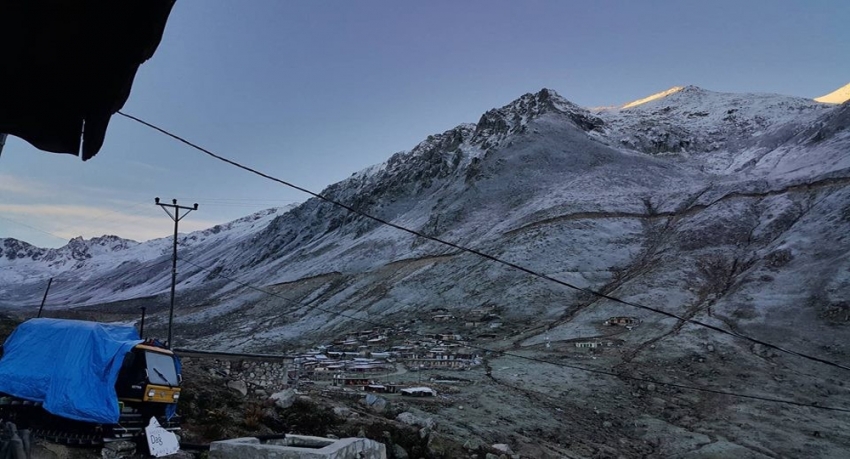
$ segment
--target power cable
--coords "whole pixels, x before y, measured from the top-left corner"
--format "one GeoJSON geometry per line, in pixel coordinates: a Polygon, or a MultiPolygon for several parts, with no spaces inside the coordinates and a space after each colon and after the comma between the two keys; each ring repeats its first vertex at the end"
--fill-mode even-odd
{"type": "Polygon", "coordinates": [[[2,219],[18,225],[20,225],[31,229],[51,236],[66,242],[68,241],[68,238],[62,237],[48,231],[33,227],[33,226],[23,223],[17,221],[0,215],[0,219],[2,219]]]}
{"type": "MultiPolygon", "coordinates": [[[[103,220],[106,217],[114,214],[128,211],[136,207],[149,203],[149,199],[144,201],[135,203],[129,206],[130,207],[116,209],[104,212],[97,215],[85,223],[72,226],[65,231],[72,234],[79,228],[84,225],[89,226],[96,222],[103,220]]],[[[113,218],[104,221],[101,223],[111,223],[119,221],[113,218]]],[[[133,217],[136,215],[129,215],[125,214],[124,217],[133,217]]]]}
{"type": "MultiPolygon", "coordinates": [[[[84,225],[90,225],[95,222],[99,221],[108,216],[140,206],[140,205],[148,203],[149,201],[136,203],[124,209],[118,209],[100,213],[84,225]]],[[[23,223],[17,221],[0,215],[0,218],[8,221],[31,229],[54,237],[58,239],[68,242],[70,238],[62,237],[48,231],[23,223]]],[[[76,224],[65,229],[66,233],[74,234],[74,232],[84,224],[76,224]]],[[[125,214],[123,218],[128,219],[141,217],[142,215],[133,213],[135,214],[125,214]]],[[[113,218],[100,222],[103,223],[114,223],[120,220],[113,218]]]]}
{"type": "MultiPolygon", "coordinates": [[[[504,355],[538,363],[540,363],[592,373],[600,374],[639,382],[648,383],[680,389],[762,401],[824,410],[850,413],[850,409],[839,407],[827,406],[814,403],[810,404],[793,400],[753,395],[675,383],[665,382],[618,373],[612,371],[554,362],[543,359],[521,355],[505,351],[499,351],[472,344],[467,344],[468,347],[482,351],[504,355]]],[[[229,276],[217,272],[218,276],[258,292],[278,298],[297,306],[306,307],[367,324],[373,327],[386,328],[393,328],[386,324],[353,316],[342,312],[331,310],[317,306],[310,306],[270,291],[252,285],[229,276]]],[[[209,273],[214,270],[202,266],[189,260],[181,259],[182,261],[209,273]]],[[[420,336],[425,336],[421,333],[413,333],[420,336]]]]}
{"type": "MultiPolygon", "coordinates": [[[[120,272],[109,276],[98,278],[98,282],[104,282],[119,277],[128,276],[143,271],[148,270],[165,263],[171,263],[172,260],[169,258],[152,264],[141,266],[140,268],[132,270],[128,272],[120,272]]],[[[68,306],[79,307],[83,307],[103,304],[103,301],[83,304],[71,304],[67,303],[57,304],[45,303],[45,306],[58,307],[68,306]]],[[[54,283],[59,282],[78,282],[72,279],[66,279],[54,278],[54,283]]],[[[122,299],[117,301],[123,301],[122,299]]]]}
{"type": "Polygon", "coordinates": [[[685,317],[656,308],[624,300],[587,288],[583,288],[509,261],[503,260],[495,256],[423,233],[391,222],[364,212],[338,201],[289,182],[270,175],[219,155],[165,129],[131,115],[119,111],[118,114],[137,122],[189,146],[216,159],[264,178],[305,193],[316,198],[342,208],[350,212],[372,220],[386,226],[471,254],[514,269],[530,275],[565,287],[590,294],[613,302],[648,311],[681,321],[693,324],[710,330],[777,350],[784,353],[845,370],[850,371],[850,367],[833,361],[799,352],[733,331],[728,330],[694,319],[685,317]]]}

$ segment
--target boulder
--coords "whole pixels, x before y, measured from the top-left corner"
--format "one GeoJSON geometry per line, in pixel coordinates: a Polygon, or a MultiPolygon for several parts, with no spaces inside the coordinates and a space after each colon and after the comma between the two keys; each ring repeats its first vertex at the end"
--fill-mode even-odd
{"type": "Polygon", "coordinates": [[[247,396],[248,390],[247,384],[243,381],[239,380],[230,381],[225,385],[229,388],[240,393],[243,396],[247,396]]]}
{"type": "Polygon", "coordinates": [[[396,420],[405,424],[413,426],[417,426],[425,428],[432,429],[436,426],[436,422],[431,418],[425,418],[419,417],[409,412],[401,412],[396,418],[396,420]]]}
{"type": "Polygon", "coordinates": [[[481,444],[479,440],[472,438],[468,439],[467,439],[463,445],[464,448],[471,451],[476,451],[480,448],[481,444]]]}
{"type": "Polygon", "coordinates": [[[337,416],[341,418],[346,418],[350,416],[352,412],[350,408],[344,407],[334,407],[333,409],[333,413],[337,416]]]}
{"type": "Polygon", "coordinates": [[[393,444],[392,448],[393,448],[394,457],[397,459],[409,459],[409,455],[407,451],[401,446],[397,444],[393,444]]]}
{"type": "Polygon", "coordinates": [[[296,393],[294,389],[285,389],[285,390],[275,393],[271,395],[270,400],[273,400],[276,406],[282,409],[290,408],[296,399],[296,393]]]}
{"type": "Polygon", "coordinates": [[[134,456],[136,452],[136,445],[134,442],[126,441],[107,442],[101,452],[101,457],[104,459],[115,459],[128,458],[134,456]]]}
{"type": "Polygon", "coordinates": [[[386,409],[388,404],[387,400],[381,397],[377,396],[373,394],[367,394],[365,398],[360,401],[372,410],[376,412],[382,412],[386,409]]]}
{"type": "Polygon", "coordinates": [[[512,450],[509,445],[505,444],[494,444],[493,443],[492,448],[508,455],[510,455],[514,454],[512,450]]]}

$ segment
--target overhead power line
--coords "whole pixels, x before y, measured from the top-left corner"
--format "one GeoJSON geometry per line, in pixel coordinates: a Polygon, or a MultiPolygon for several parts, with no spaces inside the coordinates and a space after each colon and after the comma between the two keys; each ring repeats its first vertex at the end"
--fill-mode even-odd
{"type": "Polygon", "coordinates": [[[819,357],[785,348],[778,345],[733,331],[728,330],[694,319],[685,317],[660,309],[620,299],[604,293],[575,285],[492,255],[448,241],[402,226],[372,215],[333,199],[244,165],[215,153],[165,129],[131,115],[119,111],[118,114],[137,122],[189,146],[216,159],[264,178],[305,193],[316,198],[342,208],[350,212],[392,228],[474,255],[565,287],[590,294],[613,302],[648,311],[681,321],[689,323],[720,333],[767,347],[784,353],[844,370],[850,371],[848,366],[819,357]]]}
{"type": "Polygon", "coordinates": [[[68,241],[68,238],[62,237],[48,231],[33,227],[33,226],[23,223],[17,221],[0,215],[0,219],[2,219],[18,225],[26,227],[31,229],[51,236],[66,242],[68,241]]]}
{"type": "MultiPolygon", "coordinates": [[[[120,272],[104,277],[97,278],[97,283],[102,284],[114,278],[129,276],[139,272],[149,270],[165,263],[170,263],[173,261],[169,258],[152,264],[146,264],[136,269],[125,272],[120,272]]],[[[96,301],[83,304],[73,303],[63,303],[59,304],[46,302],[44,306],[49,306],[52,308],[67,307],[84,307],[104,304],[104,301],[96,301]]],[[[70,283],[68,282],[80,283],[84,282],[77,279],[63,279],[56,277],[57,278],[52,278],[54,283],[70,283]]],[[[124,300],[114,300],[117,301],[126,301],[124,300]]],[[[46,281],[48,278],[44,278],[46,281]]],[[[61,276],[62,274],[56,275],[61,276]]]]}
{"type": "MultiPolygon", "coordinates": [[[[150,270],[155,267],[172,262],[171,258],[168,258],[152,264],[146,264],[136,269],[126,272],[119,272],[109,276],[97,278],[97,283],[102,284],[116,278],[128,276],[144,271],[150,270]]],[[[103,301],[98,301],[94,302],[90,302],[85,304],[65,303],[61,304],[46,304],[54,308],[68,306],[81,307],[105,304],[103,301]]],[[[54,282],[83,282],[75,279],[63,279],[55,278],[54,282]]],[[[122,300],[114,300],[117,301],[124,301],[122,300]]]]}
{"type": "MultiPolygon", "coordinates": [[[[468,343],[467,347],[490,353],[495,353],[528,361],[539,363],[591,373],[599,374],[637,382],[648,383],[679,389],[774,403],[825,410],[850,413],[850,409],[839,407],[809,403],[786,399],[746,394],[716,389],[669,382],[665,382],[652,379],[633,376],[608,370],[568,364],[493,349],[468,343]]],[[[366,324],[371,327],[388,328],[393,328],[386,324],[317,306],[311,306],[239,280],[235,278],[219,273],[215,273],[220,277],[255,291],[277,298],[294,305],[313,309],[366,324]]],[[[213,269],[202,266],[192,261],[180,258],[184,262],[206,272],[213,272],[213,269]]],[[[414,332],[415,335],[424,336],[422,333],[414,332]]]]}
{"type": "Polygon", "coordinates": [[[107,223],[112,223],[118,221],[118,220],[114,218],[103,220],[106,217],[118,214],[122,214],[119,218],[127,219],[127,217],[135,216],[127,213],[130,209],[132,209],[140,206],[150,201],[140,201],[142,202],[137,202],[129,206],[123,206],[119,208],[103,212],[90,219],[88,219],[83,223],[71,227],[65,231],[72,234],[78,231],[79,228],[85,226],[92,227],[94,222],[107,223]]]}

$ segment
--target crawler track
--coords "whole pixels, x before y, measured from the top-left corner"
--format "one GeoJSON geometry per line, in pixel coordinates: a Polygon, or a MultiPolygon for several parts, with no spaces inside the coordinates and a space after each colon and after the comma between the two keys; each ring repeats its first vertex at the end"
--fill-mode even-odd
{"type": "MultiPolygon", "coordinates": [[[[56,443],[74,446],[91,447],[98,447],[110,442],[122,440],[133,441],[138,440],[144,437],[144,430],[147,426],[150,418],[130,408],[125,407],[121,414],[118,424],[112,425],[97,424],[71,420],[54,415],[44,410],[40,403],[23,400],[7,396],[0,396],[0,419],[15,422],[19,429],[29,429],[33,437],[41,438],[56,443]]],[[[158,421],[162,427],[173,432],[180,432],[180,420],[178,415],[169,420],[159,417],[158,421]]]]}

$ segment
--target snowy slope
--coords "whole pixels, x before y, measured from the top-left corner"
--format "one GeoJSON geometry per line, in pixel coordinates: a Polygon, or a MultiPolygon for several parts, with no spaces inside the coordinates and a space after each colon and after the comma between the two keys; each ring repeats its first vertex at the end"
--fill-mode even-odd
{"type": "Polygon", "coordinates": [[[745,150],[765,142],[777,142],[772,136],[783,133],[783,128],[793,129],[810,124],[833,107],[807,99],[771,94],[736,94],[715,92],[692,86],[674,88],[617,109],[600,109],[597,114],[606,122],[606,136],[616,145],[652,154],[721,152],[745,150]]]}
{"type": "MultiPolygon", "coordinates": [[[[14,239],[0,239],[0,306],[31,305],[43,291],[49,278],[54,278],[51,288],[51,304],[64,304],[68,305],[93,304],[159,293],[169,286],[172,238],[162,238],[141,243],[110,235],[90,239],[74,238],[66,245],[57,249],[42,249],[14,239]]],[[[278,214],[287,211],[290,207],[268,209],[210,229],[180,235],[177,243],[182,247],[223,247],[233,241],[238,241],[267,224],[278,214]]]]}
{"type": "MultiPolygon", "coordinates": [[[[708,253],[737,252],[747,231],[735,229],[752,220],[753,208],[761,209],[755,228],[773,228],[783,218],[841,184],[848,164],[848,105],[837,106],[781,95],[717,93],[690,86],[659,93],[619,108],[587,110],[546,89],[484,113],[478,123],[459,125],[325,189],[322,194],[381,218],[445,240],[479,249],[583,286],[617,289],[624,277],[639,285],[656,282],[676,288],[665,291],[665,302],[673,308],[696,298],[679,274],[696,272],[708,253]],[[670,256],[670,272],[657,279],[656,265],[670,256]],[[696,243],[718,237],[715,245],[696,243]]],[[[315,198],[291,209],[271,209],[218,227],[180,236],[179,290],[184,301],[209,305],[184,316],[187,327],[245,307],[256,312],[239,316],[247,322],[262,324],[261,316],[293,313],[300,318],[283,327],[258,324],[267,340],[346,325],[344,320],[266,304],[270,300],[227,279],[263,286],[281,284],[297,286],[330,276],[338,280],[316,285],[302,297],[332,310],[367,309],[378,315],[390,315],[437,301],[467,307],[484,302],[538,297],[534,304],[511,308],[519,316],[551,317],[563,313],[563,305],[581,298],[575,291],[552,294],[550,287],[438,244],[375,223],[315,198]],[[404,269],[385,271],[388,266],[418,266],[404,278],[395,277],[404,269]],[[381,285],[376,297],[360,294],[381,285]]],[[[38,303],[47,277],[55,278],[50,300],[56,305],[94,304],[164,294],[169,287],[170,238],[139,243],[106,237],[89,241],[75,240],[59,250],[37,249],[15,240],[3,240],[0,261],[0,306],[24,307],[38,303]]],[[[770,253],[770,246],[752,247],[756,258],[770,253]]],[[[245,345],[256,347],[269,344],[259,340],[245,345]]]]}
{"type": "MultiPolygon", "coordinates": [[[[584,109],[545,89],[484,113],[478,121],[430,136],[413,148],[324,189],[322,194],[390,222],[507,260],[557,279],[843,363],[850,362],[850,186],[850,102],[831,104],[782,95],[717,93],[688,85],[653,95],[618,108],[584,109]]],[[[843,372],[574,290],[377,223],[315,198],[289,209],[272,209],[217,227],[180,236],[175,336],[177,346],[281,353],[328,341],[379,323],[430,332],[461,333],[483,347],[645,378],[835,406],[850,406],[843,372]],[[497,329],[465,327],[465,319],[480,320],[472,311],[485,307],[502,318],[497,329]],[[642,320],[633,330],[601,325],[610,317],[626,315],[642,320]],[[576,349],[575,342],[598,339],[617,341],[612,349],[576,349]],[[430,319],[437,307],[459,319],[436,324],[430,319]]],[[[523,361],[495,352],[487,356],[490,373],[474,370],[463,375],[482,383],[462,388],[463,411],[447,405],[436,408],[442,432],[454,429],[464,438],[483,437],[490,443],[512,437],[522,426],[531,443],[558,447],[593,439],[594,447],[567,457],[616,456],[626,447],[653,448],[639,457],[812,457],[844,457],[850,444],[846,420],[811,410],[666,388],[523,361]]],[[[170,278],[170,238],[138,243],[108,236],[87,241],[76,239],[60,249],[44,250],[10,239],[0,240],[0,307],[20,309],[39,304],[47,278],[54,277],[48,307],[109,303],[83,312],[119,312],[134,318],[139,305],[148,305],[150,334],[164,331],[170,278]]]]}
{"type": "Polygon", "coordinates": [[[830,93],[820,97],[814,99],[815,101],[824,103],[837,104],[841,104],[850,100],[850,82],[848,84],[830,93]]]}

